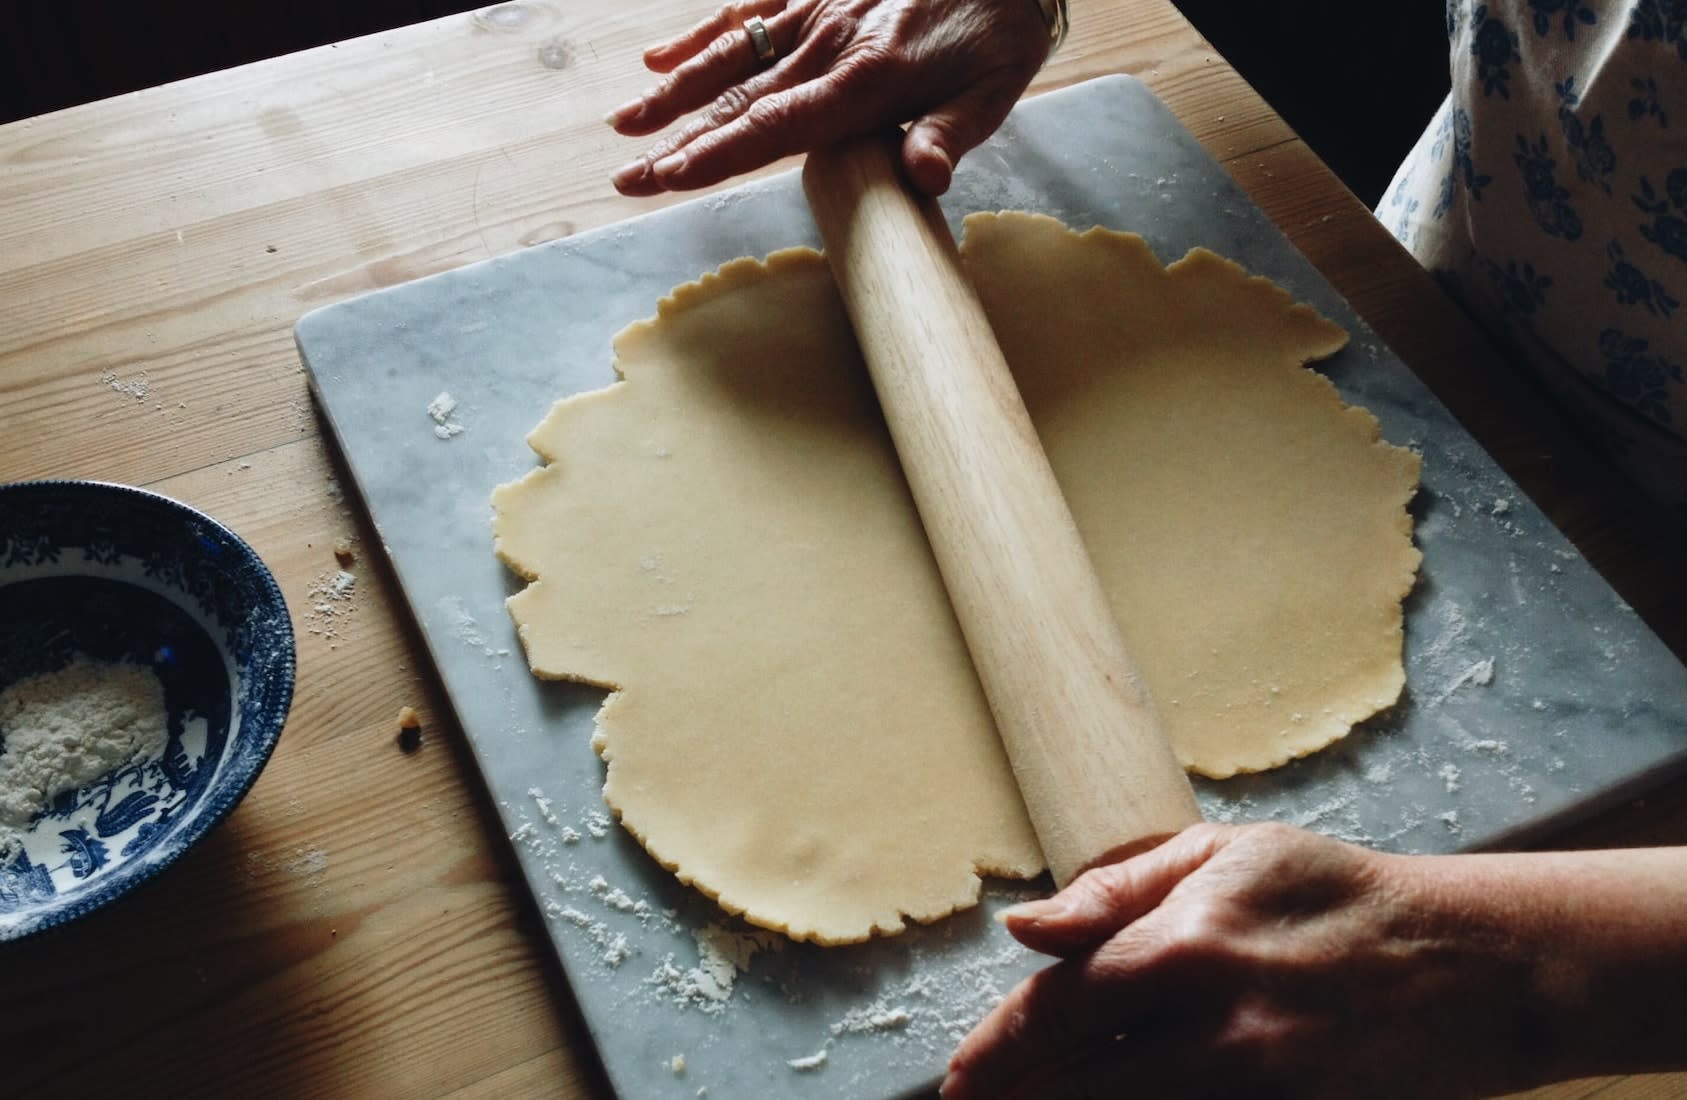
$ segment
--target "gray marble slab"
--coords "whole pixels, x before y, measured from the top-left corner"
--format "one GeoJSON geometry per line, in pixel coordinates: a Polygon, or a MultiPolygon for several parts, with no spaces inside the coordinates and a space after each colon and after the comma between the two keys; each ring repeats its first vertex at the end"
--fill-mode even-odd
{"type": "MultiPolygon", "coordinates": [[[[534,465],[523,438],[557,397],[611,384],[610,339],[625,324],[650,315],[660,294],[736,256],[818,242],[794,173],[325,308],[300,320],[296,337],[317,393],[497,805],[614,1086],[627,1097],[871,1097],[900,1095],[934,1083],[949,1050],[991,1002],[1035,965],[986,915],[1018,895],[993,885],[982,909],[887,942],[846,949],[768,946],[740,973],[707,965],[721,947],[753,947],[739,927],[660,869],[603,813],[600,764],[588,745],[600,693],[529,677],[502,600],[518,586],[491,554],[489,493],[534,465]],[[443,427],[427,411],[442,391],[459,401],[443,427]]],[[[1023,103],[992,142],[968,158],[943,206],[953,221],[974,210],[1025,209],[1144,234],[1163,261],[1203,244],[1286,286],[1353,333],[1351,347],[1322,367],[1347,399],[1377,414],[1387,438],[1424,454],[1423,487],[1414,508],[1424,567],[1407,611],[1408,698],[1333,750],[1269,774],[1198,786],[1206,815],[1219,821],[1284,820],[1389,851],[1436,852],[1495,843],[1687,762],[1687,672],[1142,84],[1113,76],[1023,103]]]]}

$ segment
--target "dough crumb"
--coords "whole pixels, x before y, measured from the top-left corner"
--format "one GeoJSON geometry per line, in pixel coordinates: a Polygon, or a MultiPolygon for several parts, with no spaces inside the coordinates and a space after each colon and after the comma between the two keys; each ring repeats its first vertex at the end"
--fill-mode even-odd
{"type": "Polygon", "coordinates": [[[400,708],[398,719],[399,730],[396,739],[399,748],[407,754],[416,751],[422,743],[422,726],[419,712],[413,706],[405,705],[400,708]]]}
{"type": "Polygon", "coordinates": [[[333,551],[334,555],[341,567],[348,567],[355,563],[356,556],[350,540],[346,538],[342,538],[336,542],[333,551]]]}
{"type": "Polygon", "coordinates": [[[676,1076],[681,1076],[685,1073],[686,1067],[686,1060],[683,1054],[676,1054],[669,1060],[668,1065],[669,1070],[676,1076]]]}

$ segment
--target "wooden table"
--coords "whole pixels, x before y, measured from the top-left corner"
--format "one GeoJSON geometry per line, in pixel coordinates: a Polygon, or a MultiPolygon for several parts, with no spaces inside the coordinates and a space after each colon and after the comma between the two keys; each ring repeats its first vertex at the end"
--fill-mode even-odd
{"type": "MultiPolygon", "coordinates": [[[[290,337],[294,320],[311,307],[627,217],[653,205],[616,196],[605,180],[638,147],[610,133],[600,118],[647,83],[638,52],[709,10],[696,0],[523,0],[0,127],[0,480],[83,476],[145,485],[203,508],[238,530],[272,565],[299,626],[299,689],[281,746],[247,800],[195,853],[121,905],[0,957],[0,1047],[7,1095],[607,1096],[607,1090],[528,895],[373,535],[324,436],[290,337]],[[355,598],[330,633],[304,615],[312,585],[339,568],[332,547],[349,537],[357,547],[355,598]],[[398,709],[420,709],[427,739],[414,755],[395,747],[398,709]]],[[[1083,5],[1074,33],[1036,91],[1122,70],[1144,78],[1368,320],[1435,389],[1673,647],[1687,654],[1687,596],[1671,587],[1668,566],[1687,559],[1687,540],[1664,529],[1511,373],[1409,258],[1166,0],[1083,5]]],[[[1687,781],[1557,838],[1557,843],[1687,842],[1687,781]]],[[[1558,1085],[1538,1096],[1628,1098],[1687,1095],[1687,1075],[1558,1085]]]]}

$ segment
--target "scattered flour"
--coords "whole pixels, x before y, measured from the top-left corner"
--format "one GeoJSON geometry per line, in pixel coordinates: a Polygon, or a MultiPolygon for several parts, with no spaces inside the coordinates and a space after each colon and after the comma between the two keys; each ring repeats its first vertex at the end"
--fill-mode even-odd
{"type": "Polygon", "coordinates": [[[465,430],[461,422],[452,418],[460,403],[447,391],[442,391],[427,405],[427,413],[434,423],[434,435],[443,440],[450,440],[465,430]]]}
{"type": "Polygon", "coordinates": [[[1461,771],[1455,764],[1447,763],[1441,767],[1439,774],[1444,782],[1446,791],[1450,793],[1457,793],[1461,788],[1461,771]]]}
{"type": "Polygon", "coordinates": [[[634,952],[625,934],[613,933],[607,925],[572,907],[565,907],[552,900],[544,906],[547,916],[553,919],[564,921],[584,931],[601,953],[599,957],[601,962],[611,970],[618,969],[634,952]]]}
{"type": "Polygon", "coordinates": [[[676,1004],[694,1006],[711,1015],[717,1015],[722,1012],[731,993],[731,983],[722,984],[715,973],[701,966],[681,971],[671,955],[662,960],[644,983],[648,986],[653,987],[669,995],[676,1004]]]}
{"type": "Polygon", "coordinates": [[[354,597],[357,580],[356,575],[343,569],[330,573],[324,573],[315,578],[308,590],[307,610],[305,615],[307,632],[328,641],[332,649],[341,637],[341,627],[347,623],[355,607],[354,597]]]}
{"type": "Polygon", "coordinates": [[[552,807],[552,803],[544,795],[542,789],[535,787],[529,789],[527,793],[533,800],[542,819],[549,825],[553,827],[560,827],[560,822],[552,807]]]}
{"type": "Polygon", "coordinates": [[[1470,684],[1485,687],[1493,684],[1495,676],[1495,658],[1491,656],[1469,664],[1460,672],[1432,702],[1434,706],[1444,702],[1463,687],[1470,684]]]}
{"type": "Polygon", "coordinates": [[[19,680],[0,692],[0,865],[10,861],[21,847],[29,824],[57,797],[140,759],[162,755],[168,735],[163,686],[150,668],[133,664],[103,662],[79,656],[63,669],[19,680]]]}
{"type": "Polygon", "coordinates": [[[1292,823],[1301,828],[1327,830],[1331,822],[1343,819],[1356,818],[1354,810],[1355,794],[1344,792],[1317,805],[1293,814],[1292,823]]]}
{"type": "Polygon", "coordinates": [[[478,621],[459,596],[446,596],[437,601],[437,605],[446,617],[452,632],[461,643],[467,647],[480,650],[484,656],[491,658],[509,657],[510,649],[502,647],[494,647],[483,632],[478,621]]]}
{"type": "Polygon", "coordinates": [[[739,973],[747,971],[754,956],[763,949],[778,946],[778,936],[773,933],[735,933],[716,924],[709,924],[693,932],[698,954],[697,965],[685,970],[679,969],[671,955],[664,959],[644,983],[665,992],[676,1004],[694,1006],[711,1015],[723,1012],[730,998],[739,973]]]}
{"type": "Polygon", "coordinates": [[[314,878],[321,875],[328,869],[328,859],[326,854],[320,847],[298,848],[285,866],[288,871],[302,878],[314,878]]]}
{"type": "MultiPolygon", "coordinates": [[[[522,846],[548,862],[548,877],[557,893],[540,904],[556,935],[577,938],[591,950],[575,957],[598,972],[598,978],[650,1007],[713,1016],[747,1010],[771,993],[789,1004],[803,1003],[809,996],[799,978],[805,968],[800,957],[751,969],[759,954],[783,950],[789,941],[775,932],[706,923],[701,928],[685,924],[680,912],[623,889],[597,868],[569,862],[575,851],[562,847],[568,826],[544,824],[546,807],[568,819],[575,816],[534,787],[520,803],[500,805],[519,816],[516,824],[533,826],[522,846]],[[695,947],[692,963],[683,948],[663,952],[649,937],[655,933],[695,947]],[[660,960],[643,973],[625,965],[634,956],[660,960]]],[[[910,972],[887,980],[868,1003],[859,1003],[822,1025],[813,1054],[784,1060],[791,1072],[842,1071],[840,1063],[860,1045],[875,1045],[901,1063],[924,1071],[939,1063],[1025,973],[1026,952],[1014,943],[984,955],[952,952],[957,929],[949,926],[909,932],[910,972]]],[[[1035,889],[992,881],[986,889],[991,898],[1016,900],[1039,895],[1035,889]]],[[[606,832],[614,823],[605,812],[582,812],[577,820],[587,828],[606,832]]],[[[684,1070],[695,1086],[705,1074],[696,1066],[684,1070]]],[[[661,1063],[678,1077],[674,1056],[661,1063]]]]}
{"type": "Polygon", "coordinates": [[[1448,602],[1444,608],[1438,610],[1439,631],[1422,646],[1422,655],[1430,664],[1432,668],[1437,667],[1446,657],[1465,646],[1468,638],[1469,626],[1463,611],[1458,605],[1448,602]]]}
{"type": "Polygon", "coordinates": [[[112,391],[129,396],[138,401],[144,401],[151,393],[151,384],[146,370],[142,371],[128,379],[122,379],[113,371],[108,371],[101,375],[101,382],[109,387],[112,391]]]}
{"type": "Polygon", "coordinates": [[[565,920],[579,927],[589,929],[595,923],[589,915],[571,907],[559,907],[553,915],[565,920]]]}
{"type": "Polygon", "coordinates": [[[799,1072],[812,1072],[817,1071],[824,1067],[828,1059],[828,1052],[824,1048],[812,1055],[788,1060],[787,1065],[793,1070],[799,1072]]]}
{"type": "Polygon", "coordinates": [[[735,932],[715,924],[709,924],[694,933],[701,958],[711,966],[722,960],[736,971],[747,971],[755,956],[765,950],[779,951],[787,940],[782,936],[771,931],[735,932]]]}
{"type": "Polygon", "coordinates": [[[879,1004],[849,1011],[842,1019],[831,1026],[832,1035],[881,1033],[906,1029],[913,1020],[913,1014],[905,1007],[900,1005],[889,1007],[879,1004]]]}
{"type": "Polygon", "coordinates": [[[441,608],[445,610],[452,621],[453,633],[466,645],[483,648],[487,646],[487,639],[480,629],[477,621],[459,597],[447,597],[440,601],[441,608]]]}

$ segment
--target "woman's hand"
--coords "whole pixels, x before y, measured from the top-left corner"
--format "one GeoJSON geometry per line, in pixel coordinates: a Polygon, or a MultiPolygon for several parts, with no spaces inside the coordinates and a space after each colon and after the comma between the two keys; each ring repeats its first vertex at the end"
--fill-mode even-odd
{"type": "MultiPolygon", "coordinates": [[[[1009,911],[1008,928],[1024,944],[1062,960],[1023,983],[964,1041],[951,1062],[944,1100],[1008,1097],[1149,1097],[1446,1098],[1481,1095],[1561,1075],[1581,1008],[1556,985],[1580,964],[1559,951],[1577,940],[1576,887],[1599,891],[1574,862],[1583,855],[1408,857],[1382,855],[1284,826],[1221,827],[1195,826],[1146,854],[1089,872],[1053,898],[1009,911]]],[[[1648,881],[1679,874],[1680,853],[1667,874],[1655,866],[1626,881],[1644,892],[1648,881]]],[[[1659,973],[1679,975],[1681,944],[1676,941],[1673,973],[1662,955],[1659,973]]]]}
{"type": "Polygon", "coordinates": [[[629,196],[699,188],[765,165],[776,159],[912,120],[901,147],[904,165],[916,187],[931,195],[946,191],[956,162],[997,128],[1044,61],[1051,42],[1036,0],[744,0],[731,4],[676,39],[645,52],[645,65],[666,78],[655,88],[611,114],[609,123],[623,135],[652,135],[695,109],[701,112],[614,175],[614,186],[629,196]],[[743,24],[751,16],[762,17],[775,52],[772,62],[761,63],[743,24]]]}

